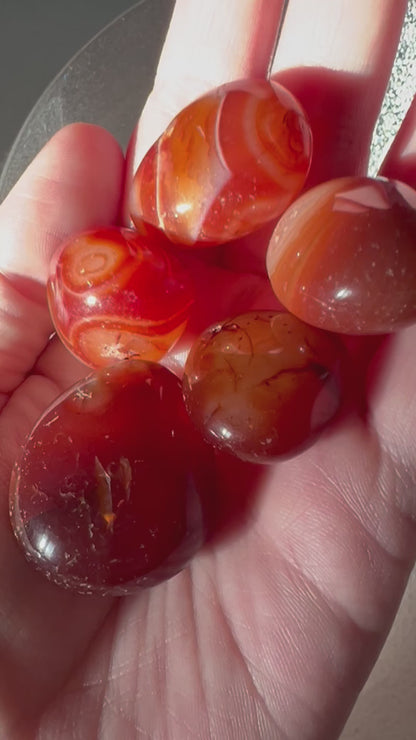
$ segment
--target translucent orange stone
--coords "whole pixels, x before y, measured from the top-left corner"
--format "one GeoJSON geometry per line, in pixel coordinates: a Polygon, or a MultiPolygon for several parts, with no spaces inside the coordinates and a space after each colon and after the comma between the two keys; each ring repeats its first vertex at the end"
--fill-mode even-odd
{"type": "Polygon", "coordinates": [[[279,300],[293,313],[308,323],[335,332],[353,334],[373,334],[390,332],[416,321],[416,192],[408,186],[396,181],[363,177],[347,177],[324,183],[303,194],[283,215],[274,232],[268,249],[267,266],[271,284],[279,300]]]}
{"type": "Polygon", "coordinates": [[[186,363],[183,382],[186,407],[195,425],[210,443],[244,460],[255,462],[266,462],[298,452],[313,441],[319,431],[332,419],[338,408],[341,397],[341,369],[344,352],[338,337],[310,326],[286,312],[259,311],[246,313],[212,327],[205,331],[193,346],[186,363]]]}
{"type": "Polygon", "coordinates": [[[205,540],[211,488],[212,451],[195,431],[184,406],[180,381],[161,365],[132,360],[118,363],[113,368],[103,368],[80,382],[56,400],[37,423],[26,441],[12,477],[10,493],[11,518],[16,536],[28,560],[49,579],[59,585],[78,592],[122,595],[171,577],[183,568],[205,540]]]}
{"type": "Polygon", "coordinates": [[[78,358],[91,367],[101,367],[131,357],[154,361],[159,360],[173,345],[184,331],[193,303],[193,289],[188,274],[174,255],[166,250],[151,237],[137,234],[134,230],[113,228],[99,229],[80,234],[66,242],[52,260],[47,288],[49,307],[54,324],[62,341],[78,358]]]}
{"type": "Polygon", "coordinates": [[[225,242],[248,233],[280,215],[301,190],[309,170],[312,146],[310,129],[301,106],[285,88],[265,80],[243,80],[221,86],[197,100],[181,111],[146,155],[134,177],[130,200],[130,208],[133,221],[142,219],[159,228],[173,241],[186,245],[225,242]]]}

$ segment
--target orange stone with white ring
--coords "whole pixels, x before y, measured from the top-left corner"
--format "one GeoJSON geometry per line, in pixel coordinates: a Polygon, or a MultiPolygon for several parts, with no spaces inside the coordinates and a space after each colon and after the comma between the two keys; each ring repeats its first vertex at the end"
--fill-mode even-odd
{"type": "Polygon", "coordinates": [[[47,286],[47,294],[51,316],[58,334],[64,344],[78,359],[93,368],[108,366],[118,361],[132,358],[156,362],[168,352],[185,330],[194,301],[194,292],[191,278],[177,257],[151,237],[128,229],[113,227],[103,227],[75,235],[65,242],[52,258],[47,286]]]}
{"type": "Polygon", "coordinates": [[[145,156],[134,178],[130,196],[130,213],[133,221],[145,221],[162,230],[171,241],[187,246],[219,244],[250,233],[281,214],[301,191],[310,167],[312,148],[311,131],[303,110],[293,95],[280,85],[266,80],[242,80],[218,87],[192,103],[180,112],[145,156]]]}

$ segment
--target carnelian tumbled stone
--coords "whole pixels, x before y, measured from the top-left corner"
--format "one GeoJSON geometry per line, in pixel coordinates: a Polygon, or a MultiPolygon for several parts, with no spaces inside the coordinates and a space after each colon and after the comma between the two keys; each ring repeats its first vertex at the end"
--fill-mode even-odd
{"type": "Polygon", "coordinates": [[[315,326],[340,333],[357,334],[373,334],[390,332],[416,321],[416,192],[408,186],[396,181],[363,177],[346,177],[321,184],[301,196],[281,218],[274,232],[268,249],[267,264],[271,284],[279,300],[294,314],[315,326]]]}
{"type": "Polygon", "coordinates": [[[47,289],[50,312],[57,331],[64,344],[82,361],[93,368],[108,365],[118,360],[133,357],[153,361],[159,360],[173,345],[184,331],[193,303],[193,290],[187,273],[177,258],[151,238],[129,229],[112,227],[98,229],[77,235],[64,244],[52,259],[47,289]]]}
{"type": "Polygon", "coordinates": [[[221,86],[195,101],[180,112],[145,156],[134,178],[131,191],[130,210],[133,221],[142,219],[163,230],[172,241],[187,245],[225,242],[253,231],[268,221],[279,216],[302,189],[310,166],[312,144],[310,128],[300,105],[291,93],[276,83],[264,80],[242,80],[221,86]]]}
{"type": "Polygon", "coordinates": [[[241,459],[254,462],[269,462],[275,458],[293,454],[312,442],[317,433],[332,419],[340,404],[341,372],[343,352],[339,338],[308,325],[286,312],[259,311],[246,313],[212,327],[203,333],[193,346],[186,363],[183,382],[185,403],[193,422],[209,442],[232,453],[241,459]]]}
{"type": "Polygon", "coordinates": [[[79,592],[92,593],[124,594],[170,577],[182,569],[204,541],[205,533],[204,512],[208,503],[207,491],[212,451],[195,432],[184,406],[180,381],[167,368],[151,363],[129,360],[98,371],[62,395],[45,413],[31,432],[12,476],[10,496],[12,521],[15,533],[28,559],[51,580],[60,585],[79,592]]]}

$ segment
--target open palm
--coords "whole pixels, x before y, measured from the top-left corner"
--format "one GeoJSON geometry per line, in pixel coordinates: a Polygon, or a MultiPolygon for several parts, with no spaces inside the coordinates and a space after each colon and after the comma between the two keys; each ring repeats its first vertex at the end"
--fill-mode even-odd
{"type": "MultiPolygon", "coordinates": [[[[118,221],[124,176],[124,159],[111,135],[93,126],[78,125],[62,130],[42,151],[0,209],[0,479],[2,494],[0,516],[0,736],[6,738],[139,738],[288,738],[292,740],[336,738],[379,651],[398,606],[415,554],[416,481],[415,402],[416,327],[402,332],[372,356],[372,346],[357,355],[357,404],[312,447],[296,458],[269,467],[260,477],[250,465],[223,464],[220,483],[225,508],[242,498],[245,517],[200,553],[186,570],[165,584],[122,600],[74,596],[44,581],[25,561],[9,529],[7,495],[11,469],[26,434],[47,404],[86,371],[54,338],[45,300],[45,282],[50,255],[67,235],[79,230],[118,221]]],[[[363,170],[369,137],[390,64],[404,3],[382,0],[377,38],[372,40],[368,77],[313,68],[276,73],[302,100],[310,116],[316,144],[311,182],[363,170]],[[393,39],[386,49],[386,28],[393,39]]],[[[215,315],[274,305],[260,261],[253,251],[262,247],[257,240],[226,248],[220,255],[221,264],[201,264],[196,276],[201,285],[198,323],[203,324],[215,315]],[[209,295],[224,296],[222,305],[211,306],[209,295]]],[[[385,173],[416,185],[414,157],[408,143],[414,133],[412,108],[385,166],[385,173]]],[[[243,62],[226,61],[233,77],[260,73],[268,50],[252,42],[243,62]]],[[[143,129],[163,108],[163,94],[156,89],[142,119],[143,129]]],[[[252,28],[247,13],[246,30],[252,40],[268,26],[252,28]]],[[[239,3],[245,6],[258,13],[262,2],[239,3]]],[[[146,137],[139,130],[136,157],[146,137]]],[[[178,91],[176,106],[185,102],[178,91]]],[[[370,56],[370,44],[360,53],[370,56]]]]}

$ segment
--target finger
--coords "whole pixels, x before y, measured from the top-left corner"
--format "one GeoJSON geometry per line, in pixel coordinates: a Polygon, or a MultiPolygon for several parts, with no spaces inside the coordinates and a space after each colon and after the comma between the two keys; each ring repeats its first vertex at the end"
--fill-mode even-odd
{"type": "MultiPolygon", "coordinates": [[[[411,471],[416,467],[416,449],[414,432],[416,412],[416,388],[414,368],[416,361],[416,325],[394,335],[387,351],[377,357],[373,366],[373,383],[372,406],[373,420],[383,446],[390,451],[400,470],[403,465],[405,472],[404,478],[410,484],[411,471]]],[[[414,100],[405,118],[381,169],[381,175],[405,182],[416,190],[416,100],[414,100]]],[[[407,488],[399,504],[407,516],[416,517],[416,510],[413,481],[407,488]]]]}
{"type": "Polygon", "coordinates": [[[291,0],[289,5],[272,68],[272,75],[289,88],[301,101],[310,119],[314,136],[314,157],[308,185],[336,176],[366,172],[371,137],[390,73],[407,5],[405,0],[323,0],[312,3],[308,0],[291,0]]]}
{"type": "Polygon", "coordinates": [[[74,231],[104,222],[111,224],[117,217],[123,161],[119,146],[107,132],[100,128],[84,124],[74,124],[59,131],[40,152],[2,204],[0,215],[0,271],[10,277],[30,278],[44,286],[50,258],[57,246],[74,231]]]}
{"type": "Polygon", "coordinates": [[[181,108],[208,90],[230,80],[251,77],[264,77],[267,72],[275,45],[275,40],[285,2],[281,0],[212,0],[208,3],[200,3],[193,0],[177,0],[164,47],[161,56],[153,90],[141,115],[139,126],[132,139],[128,157],[130,177],[146,152],[181,108]]]}
{"type": "Polygon", "coordinates": [[[78,124],[63,129],[46,145],[0,207],[0,394],[0,403],[16,387],[31,367],[44,347],[52,328],[46,304],[45,285],[51,256],[61,242],[74,232],[114,222],[118,217],[123,174],[123,157],[117,143],[107,132],[96,127],[78,124]]]}
{"type": "MultiPolygon", "coordinates": [[[[309,0],[290,0],[276,54],[271,66],[272,76],[291,90],[304,106],[313,130],[314,152],[307,187],[334,177],[366,172],[372,133],[391,68],[407,3],[390,0],[320,0],[313,4],[313,12],[309,0]]],[[[273,227],[272,223],[261,231],[226,247],[224,251],[224,263],[234,269],[255,271],[259,274],[265,274],[265,254],[273,227]]]]}
{"type": "Polygon", "coordinates": [[[416,96],[415,96],[397,135],[381,167],[380,172],[381,175],[399,180],[408,183],[411,187],[416,188],[416,96]]]}

